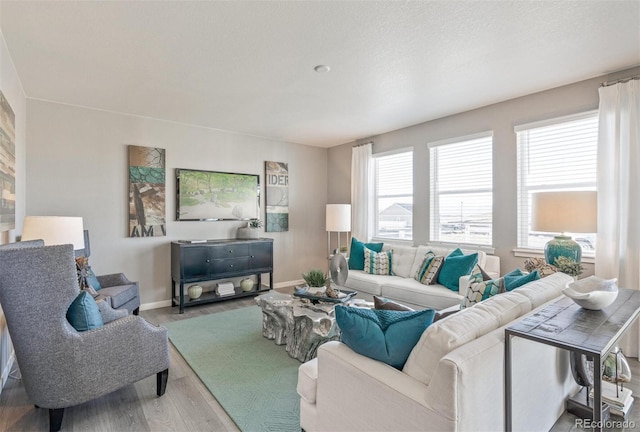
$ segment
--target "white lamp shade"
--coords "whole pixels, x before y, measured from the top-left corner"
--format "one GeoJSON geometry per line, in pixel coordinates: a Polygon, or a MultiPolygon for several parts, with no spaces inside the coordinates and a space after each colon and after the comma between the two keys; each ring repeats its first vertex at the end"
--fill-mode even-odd
{"type": "Polygon", "coordinates": [[[531,229],[534,231],[554,233],[593,233],[597,232],[597,193],[593,191],[564,191],[562,192],[542,192],[532,194],[532,210],[531,229]]]}
{"type": "Polygon", "coordinates": [[[351,232],[351,204],[326,204],[326,231],[333,232],[351,232]]]}
{"type": "Polygon", "coordinates": [[[83,221],[82,217],[37,216],[27,216],[24,220],[23,230],[21,239],[24,241],[31,240],[42,239],[46,245],[72,244],[75,250],[84,249],[84,238],[83,221]]]}

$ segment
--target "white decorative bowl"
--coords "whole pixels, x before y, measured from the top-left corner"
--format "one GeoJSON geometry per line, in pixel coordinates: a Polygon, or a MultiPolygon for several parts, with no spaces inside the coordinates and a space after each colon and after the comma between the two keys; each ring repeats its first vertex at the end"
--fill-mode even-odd
{"type": "Polygon", "coordinates": [[[591,276],[581,280],[569,283],[567,285],[562,292],[583,308],[591,310],[600,310],[607,307],[614,302],[618,294],[617,279],[602,279],[595,276],[591,276]]]}

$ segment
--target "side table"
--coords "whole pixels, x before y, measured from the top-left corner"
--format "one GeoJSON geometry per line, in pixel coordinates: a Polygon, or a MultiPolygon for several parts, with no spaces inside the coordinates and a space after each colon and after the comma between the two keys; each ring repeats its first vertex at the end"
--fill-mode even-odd
{"type": "Polygon", "coordinates": [[[594,311],[583,309],[569,298],[564,297],[548,305],[537,312],[520,320],[505,329],[505,367],[504,371],[505,413],[505,431],[512,431],[512,422],[511,337],[519,337],[585,355],[594,359],[594,388],[593,421],[602,429],[602,407],[601,388],[602,363],[621,337],[640,315],[640,290],[620,289],[616,302],[601,311],[594,311]]]}

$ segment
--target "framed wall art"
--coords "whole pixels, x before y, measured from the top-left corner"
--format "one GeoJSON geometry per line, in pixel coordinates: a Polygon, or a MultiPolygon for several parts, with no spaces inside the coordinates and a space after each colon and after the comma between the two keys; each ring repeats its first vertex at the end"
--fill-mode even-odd
{"type": "Polygon", "coordinates": [[[289,223],[289,188],[288,163],[279,162],[265,161],[266,195],[265,232],[281,232],[288,231],[289,223]]]}
{"type": "Polygon", "coordinates": [[[128,145],[129,161],[129,237],[149,237],[166,235],[166,225],[165,210],[166,206],[165,179],[165,149],[128,145]]]}

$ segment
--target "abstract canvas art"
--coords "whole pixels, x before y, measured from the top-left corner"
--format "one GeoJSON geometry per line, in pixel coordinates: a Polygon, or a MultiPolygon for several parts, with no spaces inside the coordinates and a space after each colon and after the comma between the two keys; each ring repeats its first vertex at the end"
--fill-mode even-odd
{"type": "Polygon", "coordinates": [[[266,217],[265,232],[281,232],[288,231],[289,223],[289,198],[288,163],[265,161],[266,195],[266,217]]]}
{"type": "Polygon", "coordinates": [[[166,199],[165,189],[165,149],[128,145],[129,157],[129,237],[141,237],[166,236],[165,203],[166,199]]]}
{"type": "Polygon", "coordinates": [[[15,114],[4,95],[0,90],[0,232],[7,231],[15,228],[15,114]]]}

